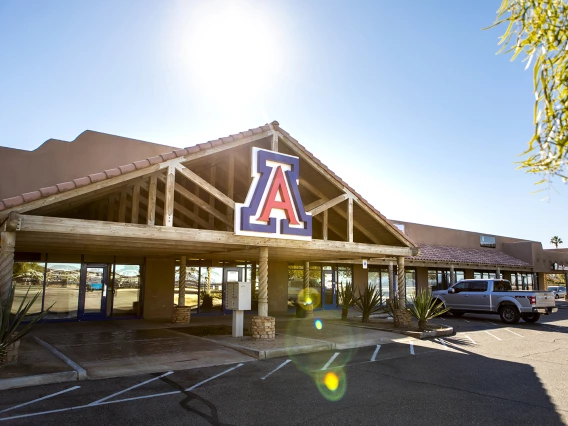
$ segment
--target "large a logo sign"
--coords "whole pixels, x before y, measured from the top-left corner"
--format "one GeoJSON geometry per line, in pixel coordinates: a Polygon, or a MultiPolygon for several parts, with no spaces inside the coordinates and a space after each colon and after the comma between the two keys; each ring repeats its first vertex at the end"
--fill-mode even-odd
{"type": "Polygon", "coordinates": [[[312,215],[305,212],[298,188],[299,180],[299,158],[259,148],[253,148],[251,174],[253,181],[250,187],[244,204],[236,203],[235,208],[235,234],[276,238],[311,240],[312,236],[312,215]]]}

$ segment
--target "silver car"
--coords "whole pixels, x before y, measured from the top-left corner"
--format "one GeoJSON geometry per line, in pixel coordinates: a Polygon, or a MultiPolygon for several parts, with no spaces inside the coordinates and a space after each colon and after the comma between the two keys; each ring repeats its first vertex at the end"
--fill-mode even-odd
{"type": "Polygon", "coordinates": [[[553,292],[555,296],[555,299],[559,299],[560,298],[564,299],[566,294],[566,287],[564,286],[548,286],[546,291],[553,292]]]}

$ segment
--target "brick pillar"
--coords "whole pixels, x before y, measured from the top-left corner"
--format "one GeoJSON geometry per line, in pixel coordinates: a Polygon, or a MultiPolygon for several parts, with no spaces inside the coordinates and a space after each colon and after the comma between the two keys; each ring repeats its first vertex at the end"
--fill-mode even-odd
{"type": "Polygon", "coordinates": [[[16,232],[0,232],[0,302],[2,306],[6,306],[12,286],[12,281],[14,261],[14,256],[16,236],[16,232]]]}

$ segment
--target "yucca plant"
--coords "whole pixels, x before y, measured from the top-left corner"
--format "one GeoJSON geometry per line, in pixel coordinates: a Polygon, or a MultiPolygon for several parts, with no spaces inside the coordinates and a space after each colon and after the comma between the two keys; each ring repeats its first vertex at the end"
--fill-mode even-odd
{"type": "Polygon", "coordinates": [[[2,367],[7,359],[8,349],[11,345],[21,339],[30,332],[33,326],[47,315],[51,307],[47,309],[43,312],[35,316],[18,331],[18,328],[41,293],[40,291],[26,303],[28,297],[29,287],[25,296],[22,300],[15,314],[11,314],[11,310],[13,303],[16,288],[12,285],[8,298],[7,304],[3,306],[0,302],[0,367],[2,367]]]}
{"type": "Polygon", "coordinates": [[[368,322],[370,315],[383,309],[383,300],[382,293],[374,286],[368,283],[366,287],[362,293],[358,289],[358,295],[355,300],[353,307],[358,311],[362,313],[362,322],[368,322]]]}
{"type": "Polygon", "coordinates": [[[432,299],[430,292],[426,290],[423,290],[416,293],[411,299],[412,304],[407,307],[408,311],[412,314],[412,316],[418,320],[418,326],[420,331],[424,331],[429,320],[445,313],[449,311],[449,308],[445,308],[442,302],[432,299]]]}
{"type": "Polygon", "coordinates": [[[341,317],[342,320],[346,320],[348,315],[348,309],[353,306],[356,300],[354,285],[352,282],[349,282],[344,286],[341,282],[339,286],[338,293],[341,305],[342,306],[341,317]]]}

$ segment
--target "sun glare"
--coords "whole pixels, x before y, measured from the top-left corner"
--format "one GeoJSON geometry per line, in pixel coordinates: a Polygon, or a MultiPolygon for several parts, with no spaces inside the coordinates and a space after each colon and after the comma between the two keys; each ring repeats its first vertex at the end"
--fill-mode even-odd
{"type": "Polygon", "coordinates": [[[233,102],[234,106],[252,99],[275,82],[278,78],[278,65],[279,53],[284,47],[278,35],[278,21],[269,14],[264,7],[270,3],[261,3],[254,5],[248,2],[200,2],[189,14],[189,21],[185,30],[186,46],[183,53],[187,62],[188,78],[193,89],[213,101],[233,102]]]}

